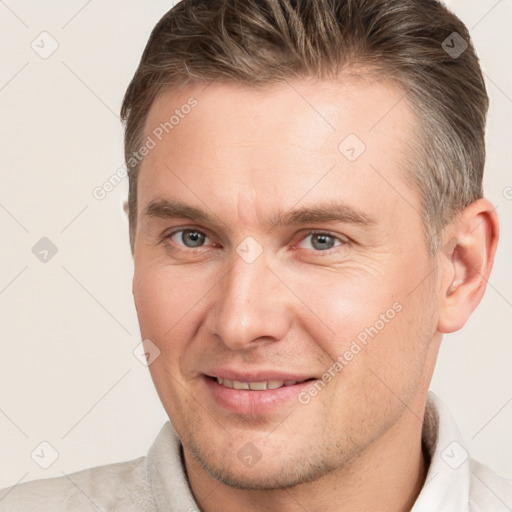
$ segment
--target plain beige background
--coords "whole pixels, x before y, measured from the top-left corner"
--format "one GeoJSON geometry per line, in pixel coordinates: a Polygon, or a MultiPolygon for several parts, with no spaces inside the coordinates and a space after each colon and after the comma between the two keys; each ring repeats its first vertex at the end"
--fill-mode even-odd
{"type": "MultiPolygon", "coordinates": [[[[0,225],[1,247],[0,280],[0,487],[145,455],[166,417],[146,368],[132,352],[141,341],[130,289],[133,264],[129,249],[127,221],[121,209],[127,194],[126,178],[100,201],[92,193],[115,173],[123,174],[122,129],[118,116],[121,100],[153,26],[174,3],[169,1],[75,0],[32,1],[0,0],[0,43],[2,50],[0,70],[0,225]],[[59,251],[44,264],[31,250],[45,236],[59,251]],[[47,470],[35,462],[45,465],[55,459],[47,470]]],[[[488,156],[485,181],[487,197],[495,204],[501,220],[502,236],[493,274],[484,301],[462,331],[445,337],[432,388],[448,405],[457,420],[471,454],[505,476],[512,478],[512,380],[511,376],[512,262],[512,147],[511,0],[452,1],[448,3],[470,28],[485,73],[491,102],[488,130],[488,156]]]]}

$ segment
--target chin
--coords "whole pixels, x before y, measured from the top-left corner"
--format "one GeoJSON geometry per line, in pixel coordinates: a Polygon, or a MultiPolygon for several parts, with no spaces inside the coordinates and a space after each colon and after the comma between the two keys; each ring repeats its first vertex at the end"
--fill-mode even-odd
{"type": "Polygon", "coordinates": [[[272,464],[265,463],[264,458],[260,460],[250,467],[245,467],[238,457],[229,458],[224,455],[219,457],[217,453],[209,453],[205,456],[197,454],[193,449],[192,455],[201,466],[212,478],[225,485],[236,489],[257,491],[262,490],[271,490],[289,488],[321,478],[335,469],[329,465],[328,461],[316,461],[303,457],[298,459],[289,457],[282,461],[273,458],[272,464]]]}

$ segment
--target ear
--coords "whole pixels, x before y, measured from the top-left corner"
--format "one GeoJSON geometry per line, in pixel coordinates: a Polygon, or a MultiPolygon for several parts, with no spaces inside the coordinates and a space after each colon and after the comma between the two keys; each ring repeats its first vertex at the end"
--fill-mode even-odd
{"type": "Polygon", "coordinates": [[[438,255],[438,263],[441,270],[441,281],[438,324],[438,331],[445,333],[453,332],[462,328],[471,314],[480,302],[484,294],[493,263],[499,236],[499,221],[494,207],[487,199],[480,199],[467,206],[446,232],[443,248],[438,255]]]}
{"type": "Polygon", "coordinates": [[[123,210],[126,215],[128,215],[128,202],[126,199],[123,203],[122,208],[123,206],[123,210]]]}

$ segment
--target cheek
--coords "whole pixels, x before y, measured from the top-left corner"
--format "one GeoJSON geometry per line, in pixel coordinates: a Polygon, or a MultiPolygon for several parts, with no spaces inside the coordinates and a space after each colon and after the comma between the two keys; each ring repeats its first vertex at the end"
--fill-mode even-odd
{"type": "Polygon", "coordinates": [[[173,302],[171,289],[167,288],[167,283],[163,280],[158,278],[157,273],[138,268],[136,267],[133,282],[133,291],[134,301],[143,338],[149,338],[153,340],[159,338],[158,334],[164,327],[166,316],[162,316],[162,312],[166,310],[169,311],[169,305],[173,302]]]}
{"type": "MultiPolygon", "coordinates": [[[[417,262],[413,273],[400,270],[402,265],[395,264],[385,270],[348,272],[343,276],[315,280],[315,286],[303,284],[296,292],[316,315],[303,315],[303,327],[315,341],[330,357],[331,362],[342,356],[348,363],[345,373],[364,373],[364,367],[385,365],[403,373],[400,365],[418,362],[422,358],[435,331],[435,316],[429,280],[424,277],[429,274],[428,265],[417,262]],[[421,280],[423,284],[414,289],[421,280]]],[[[328,362],[326,370],[332,363],[328,362]]]]}
{"type": "Polygon", "coordinates": [[[152,265],[147,267],[139,266],[135,272],[133,282],[133,293],[142,337],[151,339],[162,350],[163,341],[170,338],[175,338],[176,331],[186,326],[188,322],[182,320],[189,314],[193,312],[194,306],[197,302],[197,287],[191,286],[190,281],[190,276],[185,276],[169,269],[158,265],[152,265]]]}
{"type": "Polygon", "coordinates": [[[159,355],[149,366],[151,377],[160,398],[168,414],[174,417],[179,413],[175,409],[176,396],[180,396],[182,391],[181,376],[179,369],[181,358],[187,347],[187,340],[190,336],[191,323],[190,319],[194,310],[191,306],[195,303],[192,293],[190,283],[186,284],[184,277],[180,277],[174,268],[171,276],[170,268],[164,266],[151,264],[146,266],[139,264],[136,268],[133,281],[133,293],[142,339],[149,339],[158,347],[159,355]]]}
{"type": "Polygon", "coordinates": [[[378,331],[383,331],[395,318],[401,303],[399,290],[395,289],[393,282],[386,282],[389,278],[378,272],[371,274],[367,272],[353,272],[343,275],[331,277],[316,281],[314,288],[309,284],[305,284],[302,289],[298,289],[297,293],[315,315],[310,315],[307,330],[311,333],[316,333],[314,338],[320,343],[323,337],[339,355],[346,349],[351,340],[359,338],[364,341],[366,331],[376,323],[378,331]],[[324,337],[319,333],[325,333],[324,337]]]}

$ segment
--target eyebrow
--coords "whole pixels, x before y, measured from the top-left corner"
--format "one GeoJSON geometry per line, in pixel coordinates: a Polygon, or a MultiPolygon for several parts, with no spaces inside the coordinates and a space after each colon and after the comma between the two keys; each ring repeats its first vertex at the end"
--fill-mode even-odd
{"type": "MultiPolygon", "coordinates": [[[[378,221],[364,212],[355,208],[336,201],[333,201],[308,207],[302,207],[286,211],[279,211],[269,218],[268,224],[273,228],[285,225],[292,225],[312,223],[339,222],[367,226],[375,225],[378,221]]],[[[186,218],[196,222],[201,222],[214,225],[216,215],[211,215],[203,210],[178,201],[174,201],[166,199],[156,199],[151,201],[145,209],[143,215],[152,218],[170,219],[177,218],[186,218]]]]}

